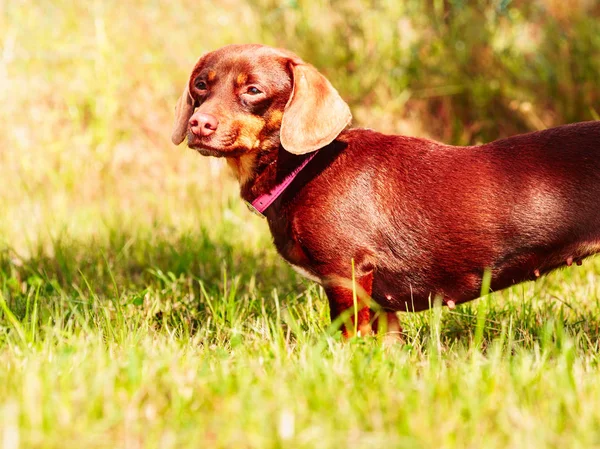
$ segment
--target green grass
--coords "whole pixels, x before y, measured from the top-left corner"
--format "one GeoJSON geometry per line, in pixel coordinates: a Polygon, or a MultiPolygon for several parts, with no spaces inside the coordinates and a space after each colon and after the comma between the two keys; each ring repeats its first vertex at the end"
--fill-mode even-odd
{"type": "Polygon", "coordinates": [[[160,226],[138,235],[109,227],[105,241],[55,241],[51,256],[39,255],[24,259],[5,251],[0,266],[0,356],[4,368],[0,373],[0,433],[7,447],[52,447],[332,447],[540,447],[592,447],[600,445],[599,323],[597,261],[587,261],[582,269],[574,267],[453,310],[437,308],[422,314],[402,314],[405,336],[400,344],[386,345],[374,338],[357,339],[344,343],[330,323],[323,290],[296,277],[270,249],[234,244],[236,228],[222,223],[190,233],[176,231],[163,237],[160,226]]]}
{"type": "Polygon", "coordinates": [[[600,258],[451,310],[436,308],[421,314],[402,314],[403,341],[391,346],[371,337],[343,342],[332,323],[321,287],[299,278],[274,252],[266,224],[246,210],[222,164],[169,143],[173,107],[189,69],[200,53],[233,42],[261,42],[286,46],[320,68],[351,104],[356,124],[384,131],[436,137],[450,143],[472,143],[571,121],[599,118],[600,11],[596,2],[516,1],[308,1],[230,0],[218,4],[201,0],[182,0],[171,3],[111,0],[83,3],[23,0],[0,3],[0,428],[0,448],[271,448],[407,447],[464,448],[600,447],[600,258]]]}

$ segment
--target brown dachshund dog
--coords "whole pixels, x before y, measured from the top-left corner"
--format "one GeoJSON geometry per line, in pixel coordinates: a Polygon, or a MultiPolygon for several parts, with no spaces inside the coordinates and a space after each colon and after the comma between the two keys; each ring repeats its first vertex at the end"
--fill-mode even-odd
{"type": "Polygon", "coordinates": [[[351,119],[350,109],[327,79],[310,65],[288,51],[260,45],[231,45],[201,56],[193,69],[177,106],[172,142],[179,145],[187,135],[188,146],[207,156],[225,157],[240,183],[242,198],[251,204],[271,192],[270,204],[264,211],[279,254],[305,276],[322,284],[328,297],[332,320],[345,311],[351,318],[343,328],[344,335],[376,332],[379,313],[386,313],[388,331],[400,331],[395,311],[418,311],[428,308],[437,296],[449,307],[479,297],[485,270],[491,274],[491,290],[498,290],[536,277],[600,251],[600,122],[585,122],[507,138],[479,146],[455,147],[420,138],[382,134],[368,129],[346,129],[351,119]]]}

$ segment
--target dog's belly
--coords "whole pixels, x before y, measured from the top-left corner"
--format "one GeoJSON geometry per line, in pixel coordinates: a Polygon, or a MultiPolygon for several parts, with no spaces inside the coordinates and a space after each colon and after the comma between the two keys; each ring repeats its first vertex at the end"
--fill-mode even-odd
{"type": "MultiPolygon", "coordinates": [[[[450,300],[455,304],[459,304],[473,300],[481,296],[481,287],[483,274],[485,270],[481,268],[468,271],[460,274],[448,275],[441,281],[439,277],[433,274],[427,279],[414,279],[400,274],[396,276],[392,273],[387,273],[374,278],[372,297],[381,307],[389,310],[405,312],[416,312],[429,309],[438,301],[446,306],[450,300]]],[[[511,270],[507,269],[496,272],[492,268],[491,292],[503,289],[527,280],[535,279],[534,272],[527,269],[522,266],[512,266],[511,270]]]]}
{"type": "Polygon", "coordinates": [[[396,311],[418,311],[425,310],[433,306],[436,295],[427,288],[424,288],[422,282],[419,282],[406,273],[383,270],[378,270],[375,274],[373,281],[372,297],[380,306],[386,309],[396,311]]]}
{"type": "Polygon", "coordinates": [[[592,239],[585,239],[569,245],[558,245],[554,248],[546,248],[524,249],[510,254],[487,267],[482,266],[463,267],[459,270],[441,266],[407,272],[402,270],[385,269],[377,271],[374,277],[372,297],[383,308],[396,311],[420,311],[428,309],[438,300],[445,304],[449,301],[459,304],[480,297],[483,274],[487,269],[491,271],[491,279],[490,292],[501,290],[528,280],[534,280],[547,273],[561,267],[580,264],[583,259],[600,252],[600,237],[592,239]]]}

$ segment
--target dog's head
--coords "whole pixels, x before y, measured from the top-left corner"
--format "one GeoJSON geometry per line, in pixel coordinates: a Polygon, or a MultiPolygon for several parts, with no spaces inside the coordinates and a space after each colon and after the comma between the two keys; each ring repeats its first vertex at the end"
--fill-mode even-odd
{"type": "Polygon", "coordinates": [[[314,151],[332,142],[349,123],[352,117],[349,108],[326,78],[291,52],[260,45],[230,45],[204,55],[197,61],[177,105],[172,140],[177,146],[187,137],[189,146],[208,156],[240,157],[246,154],[272,150],[281,146],[293,154],[302,154],[314,151]]]}

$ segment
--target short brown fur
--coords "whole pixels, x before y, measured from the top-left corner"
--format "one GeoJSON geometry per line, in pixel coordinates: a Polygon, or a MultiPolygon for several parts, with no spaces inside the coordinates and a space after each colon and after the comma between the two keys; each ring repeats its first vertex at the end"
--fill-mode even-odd
{"type": "MultiPolygon", "coordinates": [[[[449,307],[479,297],[484,270],[491,270],[491,290],[498,290],[539,276],[600,251],[600,122],[585,122],[507,138],[479,146],[455,147],[424,139],[380,133],[363,129],[344,129],[350,120],[349,109],[332,86],[318,71],[290,52],[259,45],[231,45],[205,55],[196,63],[178,106],[172,141],[179,144],[187,134],[188,145],[204,155],[226,157],[241,183],[241,196],[249,202],[269,191],[306,159],[305,153],[321,150],[265,213],[277,250],[291,264],[322,283],[329,299],[332,320],[354,306],[353,289],[362,292],[356,327],[363,335],[380,326],[380,318],[387,315],[390,330],[400,331],[394,312],[426,310],[437,296],[449,307]],[[376,303],[384,313],[378,316],[367,307],[376,303]]],[[[344,327],[344,333],[349,336],[353,329],[344,327]]]]}

